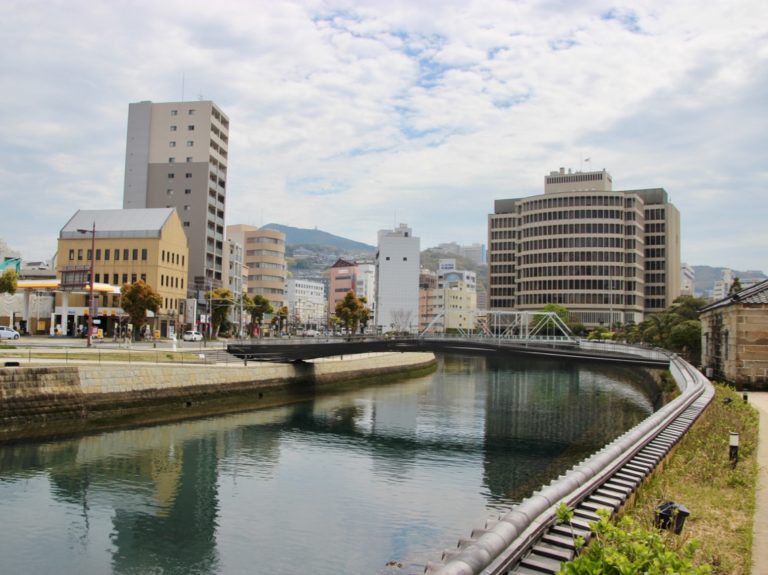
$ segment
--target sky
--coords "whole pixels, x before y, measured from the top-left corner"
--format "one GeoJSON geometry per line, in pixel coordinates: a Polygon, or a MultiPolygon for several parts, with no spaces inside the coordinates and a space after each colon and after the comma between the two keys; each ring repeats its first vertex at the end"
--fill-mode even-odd
{"type": "Polygon", "coordinates": [[[378,230],[409,224],[424,249],[444,242],[487,243],[487,218],[496,200],[542,194],[545,175],[558,168],[609,171],[616,189],[664,187],[681,213],[682,260],[688,263],[768,272],[768,2],[747,0],[716,2],[664,0],[603,1],[413,0],[200,1],[0,0],[0,205],[0,239],[28,260],[51,259],[59,231],[77,209],[116,209],[122,206],[128,104],[140,101],[213,100],[230,118],[226,224],[277,224],[318,229],[375,245],[378,230]]]}

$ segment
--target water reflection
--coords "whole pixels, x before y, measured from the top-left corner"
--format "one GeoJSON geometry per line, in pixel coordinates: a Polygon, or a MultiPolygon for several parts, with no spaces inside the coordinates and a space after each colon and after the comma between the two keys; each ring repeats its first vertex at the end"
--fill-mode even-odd
{"type": "Polygon", "coordinates": [[[602,368],[469,357],[445,357],[437,373],[424,378],[327,397],[287,407],[175,424],[114,432],[72,440],[0,447],[0,572],[157,573],[292,573],[309,568],[316,573],[376,573],[391,559],[405,563],[404,572],[417,572],[444,547],[451,546],[495,509],[503,509],[626,430],[653,410],[649,382],[641,373],[602,368]]]}

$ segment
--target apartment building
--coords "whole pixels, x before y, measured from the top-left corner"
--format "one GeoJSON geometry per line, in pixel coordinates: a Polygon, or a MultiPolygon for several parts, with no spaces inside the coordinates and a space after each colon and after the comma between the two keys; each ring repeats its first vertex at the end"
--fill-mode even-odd
{"type": "Polygon", "coordinates": [[[588,326],[640,323],[646,314],[658,311],[670,305],[680,292],[680,226],[679,213],[662,188],[613,191],[611,175],[607,171],[575,172],[561,168],[545,177],[544,194],[522,198],[497,200],[488,220],[490,307],[492,311],[517,310],[537,310],[552,302],[567,307],[573,318],[588,326]]]}
{"type": "Polygon", "coordinates": [[[378,234],[378,248],[375,261],[376,265],[376,326],[383,331],[403,331],[414,332],[419,328],[419,281],[420,259],[420,239],[413,236],[412,229],[405,224],[400,224],[398,228],[391,230],[381,230],[378,234]]]}
{"type": "Polygon", "coordinates": [[[243,246],[244,251],[243,262],[248,271],[245,290],[248,295],[261,295],[269,300],[275,311],[286,305],[286,285],[287,269],[285,257],[285,234],[279,231],[242,224],[227,226],[227,237],[243,246]]]}
{"type": "Polygon", "coordinates": [[[328,303],[328,311],[329,317],[335,314],[336,306],[338,302],[342,301],[348,292],[357,290],[357,265],[355,262],[346,260],[339,258],[329,269],[329,287],[327,295],[328,303]]]}
{"type": "Polygon", "coordinates": [[[188,260],[187,239],[177,212],[172,208],[121,210],[78,210],[60,231],[55,265],[57,273],[66,292],[57,296],[56,318],[54,324],[60,326],[60,332],[73,334],[75,328],[84,325],[90,307],[86,287],[90,282],[89,271],[92,260],[94,267],[94,282],[99,286],[96,306],[98,323],[106,334],[111,334],[114,324],[123,314],[120,304],[119,287],[142,279],[159,294],[162,302],[157,314],[150,321],[153,330],[159,330],[164,337],[172,329],[178,332],[183,326],[182,316],[187,292],[188,260]]]}
{"type": "MultiPolygon", "coordinates": [[[[201,101],[158,103],[145,101],[129,104],[123,205],[125,209],[150,208],[176,208],[189,244],[189,275],[186,285],[190,292],[197,291],[196,297],[213,287],[223,287],[225,248],[225,220],[229,119],[212,101],[201,101]]],[[[198,296],[200,309],[204,312],[205,299],[198,296]]]]}

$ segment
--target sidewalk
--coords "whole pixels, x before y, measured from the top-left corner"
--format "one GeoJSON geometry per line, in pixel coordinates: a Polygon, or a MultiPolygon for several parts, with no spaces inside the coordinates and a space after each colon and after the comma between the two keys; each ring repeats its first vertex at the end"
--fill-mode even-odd
{"type": "Polygon", "coordinates": [[[748,397],[749,402],[758,409],[760,416],[757,460],[758,458],[759,471],[758,488],[756,494],[756,506],[754,518],[753,532],[752,575],[768,574],[768,530],[768,392],[749,392],[748,397]]]}

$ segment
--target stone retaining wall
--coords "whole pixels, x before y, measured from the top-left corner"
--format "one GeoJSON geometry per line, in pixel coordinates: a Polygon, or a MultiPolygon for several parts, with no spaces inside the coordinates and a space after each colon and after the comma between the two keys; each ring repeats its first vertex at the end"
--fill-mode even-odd
{"type": "Polygon", "coordinates": [[[362,380],[382,381],[386,378],[434,368],[436,362],[433,353],[386,353],[321,360],[314,362],[291,364],[254,363],[247,366],[223,365],[188,366],[153,364],[83,364],[75,366],[40,366],[8,367],[0,369],[0,441],[81,432],[118,426],[144,424],[274,405],[310,398],[317,394],[351,385],[362,380]]]}

